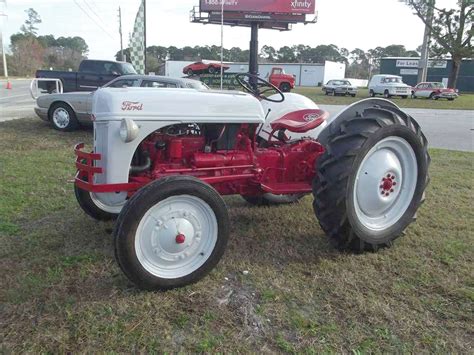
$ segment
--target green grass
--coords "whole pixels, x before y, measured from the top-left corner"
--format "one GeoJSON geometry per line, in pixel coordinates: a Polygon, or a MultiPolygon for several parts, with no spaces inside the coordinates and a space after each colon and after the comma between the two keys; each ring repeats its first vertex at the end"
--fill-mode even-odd
{"type": "MultiPolygon", "coordinates": [[[[444,99],[435,100],[423,99],[420,98],[416,99],[403,99],[399,97],[395,97],[391,99],[393,101],[399,106],[403,108],[418,108],[441,109],[457,109],[474,110],[474,94],[467,94],[462,94],[459,98],[453,101],[449,101],[444,99]]],[[[337,105],[348,105],[365,98],[369,98],[368,89],[360,89],[355,99],[350,96],[326,96],[322,91],[320,87],[314,87],[310,88],[302,87],[298,87],[293,91],[296,93],[302,94],[310,98],[318,104],[337,105]]]]}
{"type": "Polygon", "coordinates": [[[77,205],[69,179],[74,175],[72,145],[78,141],[91,142],[91,131],[63,134],[55,131],[37,118],[0,123],[0,265],[2,272],[0,284],[0,348],[3,353],[38,352],[258,352],[316,353],[339,352],[350,353],[471,353],[473,345],[474,262],[473,154],[432,150],[431,184],[417,221],[392,249],[361,255],[341,254],[331,249],[311,210],[311,197],[306,197],[300,205],[268,208],[251,207],[238,197],[227,198],[232,224],[230,243],[222,261],[212,273],[198,284],[169,292],[141,292],[128,282],[114,261],[111,231],[114,224],[96,222],[85,215],[77,205]]]}

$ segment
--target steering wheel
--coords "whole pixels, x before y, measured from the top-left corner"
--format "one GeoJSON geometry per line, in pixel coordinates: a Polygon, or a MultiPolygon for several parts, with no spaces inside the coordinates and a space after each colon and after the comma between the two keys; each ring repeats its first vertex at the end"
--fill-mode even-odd
{"type": "Polygon", "coordinates": [[[236,75],[237,82],[241,85],[244,90],[259,99],[269,101],[269,102],[280,103],[284,102],[285,97],[282,91],[278,88],[269,82],[261,78],[256,75],[248,73],[241,73],[236,75]],[[282,97],[279,99],[270,99],[263,94],[274,91],[282,97]],[[252,81],[256,81],[256,88],[253,87],[251,83],[252,81]],[[245,80],[246,77],[249,80],[245,80]]]}

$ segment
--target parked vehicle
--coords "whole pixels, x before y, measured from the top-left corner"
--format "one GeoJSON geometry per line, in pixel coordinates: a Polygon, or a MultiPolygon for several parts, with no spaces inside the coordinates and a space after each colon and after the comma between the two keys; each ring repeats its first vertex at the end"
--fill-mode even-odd
{"type": "Polygon", "coordinates": [[[412,94],[412,98],[427,98],[435,100],[442,98],[444,98],[450,101],[455,100],[459,96],[456,90],[451,88],[446,88],[444,84],[440,82],[423,82],[425,83],[420,83],[413,88],[412,94]]]}
{"type": "Polygon", "coordinates": [[[402,82],[402,77],[393,75],[388,75],[382,74],[380,75],[374,75],[371,80],[369,84],[369,93],[370,97],[374,97],[377,95],[382,95],[388,99],[394,96],[399,96],[405,99],[410,96],[412,91],[412,87],[402,82]]]}
{"type": "MultiPolygon", "coordinates": [[[[63,92],[68,92],[83,91],[89,92],[101,87],[113,79],[123,75],[130,75],[137,74],[132,64],[124,62],[120,62],[97,60],[83,60],[80,64],[78,72],[43,70],[36,71],[36,78],[41,78],[60,79],[63,85],[63,92]]],[[[51,93],[55,91],[56,87],[55,83],[49,82],[40,82],[38,87],[46,92],[51,93]]]]}
{"type": "MultiPolygon", "coordinates": [[[[62,131],[71,131],[76,129],[81,125],[88,125],[92,124],[91,116],[92,108],[92,93],[88,92],[71,92],[73,93],[53,94],[40,96],[36,101],[35,113],[42,119],[51,123],[55,129],[62,131]]],[[[115,79],[104,85],[104,87],[113,88],[139,87],[154,88],[188,88],[200,90],[205,90],[209,88],[203,83],[196,80],[181,78],[173,78],[161,76],[127,75],[115,79]]]]}
{"type": "Polygon", "coordinates": [[[217,62],[199,61],[201,62],[196,62],[189,65],[183,68],[183,73],[189,76],[191,76],[197,74],[203,74],[207,73],[211,74],[220,73],[222,67],[225,71],[229,69],[230,67],[226,65],[221,65],[221,64],[217,62]]]}
{"type": "Polygon", "coordinates": [[[356,97],[358,89],[354,86],[347,80],[330,80],[327,84],[322,87],[322,91],[327,95],[334,95],[332,96],[342,95],[344,96],[349,95],[353,97],[356,97]]]}
{"type": "Polygon", "coordinates": [[[295,88],[295,84],[296,80],[294,76],[289,74],[286,74],[283,68],[277,67],[273,67],[271,73],[269,77],[269,82],[273,85],[280,89],[283,92],[289,92],[293,89],[295,88]]]}
{"type": "Polygon", "coordinates": [[[240,195],[254,205],[270,204],[267,196],[298,196],[314,193],[314,212],[332,244],[339,249],[359,252],[372,251],[391,246],[412,221],[422,202],[428,181],[428,143],[416,121],[388,100],[368,99],[351,105],[329,122],[328,126],[318,134],[313,133],[330,118],[328,113],[315,107],[315,103],[296,94],[286,94],[269,82],[250,74],[238,74],[237,79],[244,89],[252,94],[229,92],[166,89],[155,91],[139,88],[116,90],[109,88],[100,89],[93,95],[94,133],[94,149],[92,154],[79,143],[75,148],[77,173],[75,181],[75,193],[79,204],[86,213],[98,220],[118,218],[114,230],[115,256],[125,275],[140,288],[150,290],[180,287],[198,281],[215,267],[224,253],[229,238],[230,221],[223,195],[240,195]],[[268,119],[269,108],[286,114],[268,119]],[[261,93],[273,90],[277,93],[268,97],[261,93]],[[265,123],[270,130],[261,136],[265,123]],[[292,134],[300,134],[301,138],[288,138],[292,134]]]}

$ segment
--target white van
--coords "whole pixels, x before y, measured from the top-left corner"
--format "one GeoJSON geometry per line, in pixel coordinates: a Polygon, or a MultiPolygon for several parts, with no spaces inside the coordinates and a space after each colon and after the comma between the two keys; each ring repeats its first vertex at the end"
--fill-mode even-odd
{"type": "Polygon", "coordinates": [[[393,96],[399,96],[405,99],[410,96],[412,91],[412,87],[404,83],[401,76],[389,75],[382,74],[380,75],[374,75],[371,80],[369,84],[369,94],[372,98],[376,95],[382,95],[387,99],[393,96]]]}

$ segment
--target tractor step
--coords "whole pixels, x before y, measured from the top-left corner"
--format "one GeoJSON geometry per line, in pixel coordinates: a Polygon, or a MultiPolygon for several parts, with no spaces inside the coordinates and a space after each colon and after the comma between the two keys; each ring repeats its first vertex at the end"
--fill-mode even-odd
{"type": "Polygon", "coordinates": [[[261,184],[261,188],[266,192],[278,195],[295,194],[304,193],[308,193],[312,191],[311,185],[305,182],[294,182],[290,183],[279,183],[261,184]]]}

